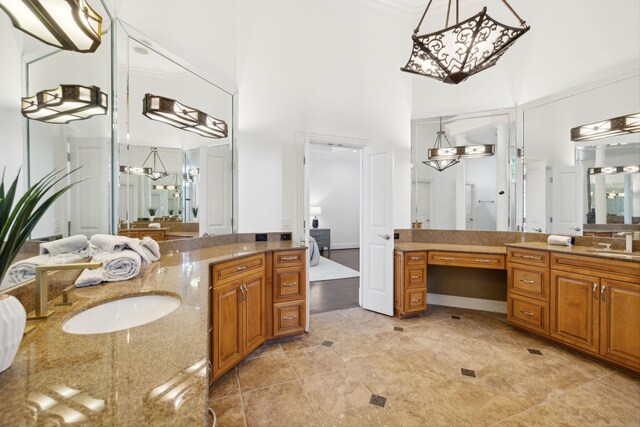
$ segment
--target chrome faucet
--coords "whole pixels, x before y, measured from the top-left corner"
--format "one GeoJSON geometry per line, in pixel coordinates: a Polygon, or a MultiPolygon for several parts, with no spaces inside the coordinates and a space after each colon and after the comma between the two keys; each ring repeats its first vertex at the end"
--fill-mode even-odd
{"type": "Polygon", "coordinates": [[[48,309],[48,276],[47,271],[60,270],[91,269],[102,267],[102,262],[85,262],[83,263],[59,264],[44,265],[36,266],[35,271],[35,314],[27,318],[27,320],[37,320],[46,319],[55,312],[48,309]]]}

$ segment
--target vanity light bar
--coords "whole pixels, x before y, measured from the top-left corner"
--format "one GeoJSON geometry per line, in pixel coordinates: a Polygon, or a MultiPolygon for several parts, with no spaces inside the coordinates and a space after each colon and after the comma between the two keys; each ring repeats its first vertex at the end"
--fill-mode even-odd
{"type": "Polygon", "coordinates": [[[174,185],[154,185],[152,186],[154,190],[179,190],[180,188],[180,186],[174,185]]]}
{"type": "Polygon", "coordinates": [[[102,115],[106,114],[108,101],[108,96],[95,86],[88,87],[79,85],[69,85],[63,84],[54,89],[40,91],[35,96],[22,98],[22,106],[21,108],[23,116],[29,119],[42,121],[48,123],[62,124],[77,120],[81,120],[89,118],[96,115],[102,115]]]}
{"type": "Polygon", "coordinates": [[[622,134],[640,132],[640,113],[634,113],[594,123],[579,126],[571,129],[571,141],[584,141],[595,140],[603,138],[622,134]]]}
{"type": "Polygon", "coordinates": [[[225,121],[218,119],[196,109],[184,105],[175,100],[168,98],[147,93],[143,100],[143,114],[150,119],[166,123],[178,128],[196,133],[204,137],[215,138],[224,138],[228,136],[228,129],[225,121]]]}
{"type": "Polygon", "coordinates": [[[588,175],[612,174],[623,173],[636,173],[640,172],[640,165],[630,165],[628,166],[616,166],[602,167],[588,168],[588,175]]]}
{"type": "Polygon", "coordinates": [[[49,45],[62,49],[84,53],[93,52],[97,49],[101,42],[102,22],[102,17],[91,8],[85,0],[0,0],[0,8],[7,13],[15,27],[49,45]]]}
{"type": "Polygon", "coordinates": [[[478,144],[476,145],[469,145],[449,147],[445,147],[433,148],[428,150],[428,160],[441,160],[460,159],[482,157],[487,157],[495,154],[495,144],[478,144]]]}

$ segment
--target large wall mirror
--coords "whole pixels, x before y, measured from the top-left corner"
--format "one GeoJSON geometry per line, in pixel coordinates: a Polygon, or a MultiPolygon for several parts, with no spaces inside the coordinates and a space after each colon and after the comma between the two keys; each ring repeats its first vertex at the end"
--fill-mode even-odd
{"type": "Polygon", "coordinates": [[[640,163],[640,133],[623,134],[589,141],[571,141],[570,129],[580,126],[605,121],[612,118],[640,112],[640,80],[637,71],[607,82],[601,82],[585,88],[560,93],[521,107],[524,151],[524,172],[523,215],[522,222],[526,231],[578,235],[591,235],[617,237],[619,232],[640,231],[640,174],[636,168],[640,163]]]}
{"type": "Polygon", "coordinates": [[[119,233],[124,234],[147,228],[150,222],[160,222],[167,238],[180,238],[208,234],[225,234],[233,232],[233,95],[196,72],[177,58],[134,29],[118,21],[115,27],[118,42],[116,52],[118,106],[117,183],[118,197],[117,216],[119,233]],[[219,128],[227,134],[217,133],[214,138],[202,135],[199,128],[180,129],[183,119],[180,114],[191,108],[220,121],[219,128]],[[153,120],[143,113],[145,98],[153,95],[176,103],[171,105],[172,111],[154,116],[153,120]],[[145,168],[152,168],[153,174],[146,173],[145,168]]]}
{"type": "Polygon", "coordinates": [[[414,228],[501,231],[515,228],[515,207],[514,198],[516,182],[515,108],[477,113],[412,120],[412,222],[414,228]],[[439,131],[445,132],[440,135],[441,146],[446,148],[448,140],[453,147],[472,146],[493,146],[493,155],[462,158],[454,165],[440,171],[424,163],[428,158],[428,150],[433,148],[439,131]]]}

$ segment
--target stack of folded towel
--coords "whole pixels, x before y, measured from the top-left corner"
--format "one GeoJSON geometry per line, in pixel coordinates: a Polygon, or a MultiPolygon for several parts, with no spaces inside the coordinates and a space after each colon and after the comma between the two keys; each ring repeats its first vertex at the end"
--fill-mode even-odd
{"type": "Polygon", "coordinates": [[[573,238],[570,236],[554,235],[550,235],[548,238],[548,242],[546,242],[550,245],[568,246],[572,246],[573,238]]]}
{"type": "Polygon", "coordinates": [[[85,269],[75,282],[75,287],[82,287],[95,285],[105,281],[119,281],[131,279],[138,275],[142,264],[149,264],[160,259],[159,244],[148,236],[141,240],[122,236],[118,236],[103,234],[98,234],[91,237],[90,242],[101,251],[93,257],[93,262],[102,262],[103,266],[93,270],[85,269]]]}
{"type": "Polygon", "coordinates": [[[148,228],[157,229],[161,228],[161,224],[159,223],[150,223],[148,226],[148,228]]]}
{"type": "Polygon", "coordinates": [[[9,269],[4,279],[0,285],[0,290],[35,278],[35,266],[44,265],[74,263],[86,258],[89,258],[96,254],[98,250],[95,246],[91,244],[85,235],[75,235],[69,237],[50,242],[41,243],[39,251],[39,255],[16,262],[9,269]]]}

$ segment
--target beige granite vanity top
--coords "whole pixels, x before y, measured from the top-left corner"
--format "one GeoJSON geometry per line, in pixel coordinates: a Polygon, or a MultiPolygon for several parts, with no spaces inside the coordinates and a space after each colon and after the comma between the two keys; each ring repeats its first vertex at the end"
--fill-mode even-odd
{"type": "Polygon", "coordinates": [[[468,245],[450,244],[428,243],[396,243],[394,246],[395,250],[406,252],[407,251],[443,251],[452,252],[475,253],[506,255],[506,250],[505,246],[478,246],[468,245]]]}
{"type": "Polygon", "coordinates": [[[588,256],[600,258],[640,262],[640,252],[633,252],[629,253],[621,250],[616,250],[604,251],[602,247],[578,246],[568,246],[550,245],[545,242],[522,242],[520,243],[507,243],[506,246],[527,249],[540,250],[552,252],[576,255],[588,256]]]}
{"type": "Polygon", "coordinates": [[[207,367],[208,317],[208,272],[210,264],[269,251],[304,248],[291,242],[261,242],[233,244],[183,252],[171,252],[163,255],[159,262],[144,267],[138,278],[75,290],[72,300],[78,301],[72,306],[52,306],[61,299],[54,300],[50,305],[56,312],[24,338],[12,366],[0,375],[0,425],[88,425],[139,426],[143,425],[208,426],[207,411],[208,390],[207,367]],[[62,332],[62,323],[78,312],[107,301],[147,293],[173,294],[182,300],[176,310],[162,318],[142,326],[111,333],[88,335],[75,335],[62,332]]]}

